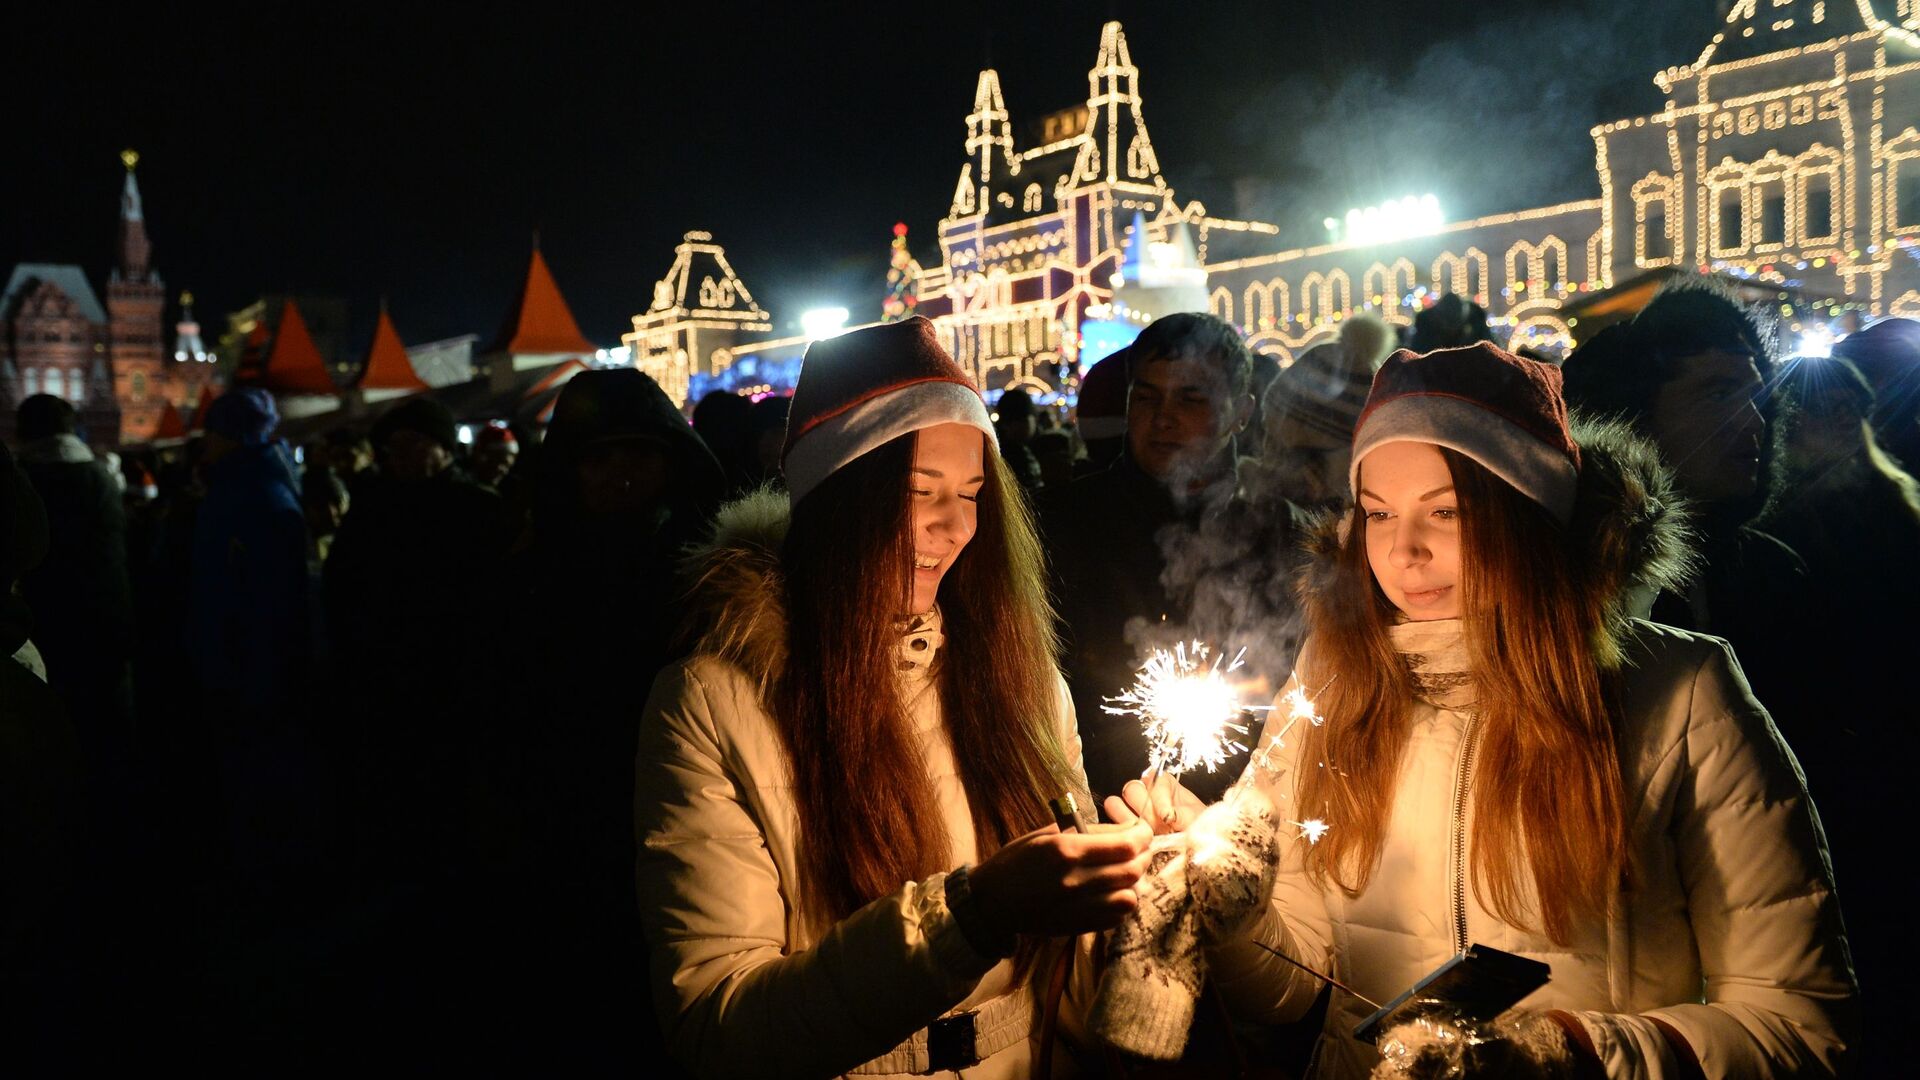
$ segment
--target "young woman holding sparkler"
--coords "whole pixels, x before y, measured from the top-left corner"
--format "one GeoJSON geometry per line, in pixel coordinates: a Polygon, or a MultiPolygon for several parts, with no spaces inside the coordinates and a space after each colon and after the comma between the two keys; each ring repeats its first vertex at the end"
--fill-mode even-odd
{"type": "Polygon", "coordinates": [[[968,1077],[1025,1077],[1036,1069],[1028,1038],[1041,1029],[1034,976],[1049,969],[1046,940],[1111,927],[1132,908],[1150,834],[1145,826],[1062,833],[1050,822],[1048,799],[1086,791],[1070,700],[1058,672],[1037,544],[1020,492],[1000,466],[985,405],[923,317],[818,342],[808,352],[793,402],[783,459],[789,495],[763,493],[723,510],[716,541],[693,559],[694,655],[661,675],[645,712],[637,757],[638,894],[652,959],[654,995],[671,1050],[699,1076],[903,1075],[962,1069],[968,1077]]]}
{"type": "MultiPolygon", "coordinates": [[[[1650,450],[1612,427],[1569,427],[1557,370],[1483,345],[1419,355],[1398,352],[1379,372],[1355,436],[1354,508],[1322,542],[1321,565],[1306,591],[1311,633],[1287,693],[1313,696],[1303,724],[1274,721],[1239,786],[1194,824],[1187,875],[1202,921],[1213,983],[1246,1015],[1278,1023],[1304,1013],[1323,985],[1276,953],[1338,978],[1317,1055],[1317,1076],[1434,1075],[1447,1066],[1512,1075],[1801,1076],[1834,1074],[1849,1056],[1858,1003],[1821,830],[1793,760],[1723,642],[1626,617],[1629,589],[1669,584],[1685,570],[1684,534],[1667,477],[1650,450]],[[1474,943],[1547,962],[1553,978],[1495,1026],[1469,1031],[1407,1025],[1370,1044],[1350,1034],[1375,1006],[1474,943]],[[1274,875],[1249,911],[1218,911],[1222,882],[1274,875]]],[[[1129,786],[1133,808],[1187,820],[1193,812],[1166,783],[1154,794],[1129,786]]]]}

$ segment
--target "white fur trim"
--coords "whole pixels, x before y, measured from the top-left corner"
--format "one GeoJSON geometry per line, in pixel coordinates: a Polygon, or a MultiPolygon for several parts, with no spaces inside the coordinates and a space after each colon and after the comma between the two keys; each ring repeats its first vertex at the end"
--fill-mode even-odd
{"type": "Polygon", "coordinates": [[[1428,394],[1399,397],[1380,406],[1366,417],[1355,438],[1349,481],[1357,501],[1359,467],[1367,452],[1392,442],[1425,442],[1452,449],[1471,458],[1550,511],[1563,525],[1571,521],[1578,480],[1578,468],[1565,453],[1496,413],[1462,399],[1428,394]]]}
{"type": "Polygon", "coordinates": [[[917,382],[859,404],[817,425],[798,439],[787,454],[783,467],[791,503],[796,503],[832,473],[866,453],[905,433],[946,423],[970,424],[985,433],[989,452],[998,453],[997,439],[983,400],[972,388],[948,381],[917,382]]]}

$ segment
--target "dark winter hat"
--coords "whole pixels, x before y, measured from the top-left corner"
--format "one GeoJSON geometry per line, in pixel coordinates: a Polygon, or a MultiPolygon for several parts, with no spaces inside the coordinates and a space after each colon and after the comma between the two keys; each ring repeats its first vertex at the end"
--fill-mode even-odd
{"type": "Polygon", "coordinates": [[[861,329],[814,343],[807,351],[792,399],[782,459],[791,502],[796,503],[838,469],[900,435],[945,423],[964,423],[983,431],[991,448],[998,445],[983,399],[971,380],[939,343],[932,322],[916,315],[904,321],[861,329]]]}
{"type": "Polygon", "coordinates": [[[227,391],[209,407],[206,418],[206,430],[246,446],[260,446],[269,442],[280,420],[273,397],[266,390],[256,387],[239,387],[227,391]]]}
{"type": "Polygon", "coordinates": [[[458,439],[455,420],[450,410],[438,401],[425,397],[414,397],[383,414],[373,427],[373,440],[376,446],[383,445],[394,432],[403,430],[416,432],[436,441],[451,453],[457,452],[458,439]]]}
{"type": "Polygon", "coordinates": [[[1038,411],[1030,394],[1023,389],[1013,388],[1003,392],[995,409],[1002,418],[1014,419],[1032,417],[1036,416],[1038,411]]]}
{"type": "Polygon", "coordinates": [[[74,406],[58,396],[44,393],[27,396],[19,405],[16,413],[17,433],[20,439],[29,441],[76,432],[77,416],[74,406]]]}
{"type": "Polygon", "coordinates": [[[1404,349],[1389,357],[1375,377],[1354,437],[1350,484],[1357,495],[1360,464],[1368,452],[1389,442],[1428,442],[1465,454],[1550,511],[1563,524],[1571,519],[1579,471],[1579,450],[1570,433],[1558,368],[1518,357],[1484,342],[1420,355],[1404,349]]]}
{"type": "Polygon", "coordinates": [[[1095,363],[1083,377],[1076,407],[1077,424],[1082,438],[1088,440],[1119,438],[1126,434],[1126,407],[1130,376],[1128,369],[1129,348],[1122,348],[1095,363]]]}
{"type": "Polygon", "coordinates": [[[1920,322],[1904,318],[1888,318],[1843,339],[1832,347],[1832,356],[1850,361],[1872,381],[1884,383],[1920,372],[1920,322]]]}

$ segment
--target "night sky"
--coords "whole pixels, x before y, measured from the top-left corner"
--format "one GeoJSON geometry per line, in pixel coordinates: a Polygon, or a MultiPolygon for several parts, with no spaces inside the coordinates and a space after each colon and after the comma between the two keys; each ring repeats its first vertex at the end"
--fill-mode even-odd
{"type": "Polygon", "coordinates": [[[517,290],[534,230],[588,337],[615,346],[687,229],[712,230],[749,286],[785,327],[807,306],[844,304],[857,321],[877,315],[892,223],[907,221],[917,256],[928,261],[964,155],[965,120],[980,67],[997,67],[1021,149],[1029,120],[1082,100],[1104,19],[1124,21],[1162,169],[1181,199],[1202,198],[1214,214],[1263,217],[1312,243],[1321,218],[1388,197],[1433,190],[1452,219],[1595,195],[1591,124],[1655,109],[1654,71],[1693,59],[1718,20],[1714,0],[1427,3],[1027,2],[915,5],[688,5],[663,16],[646,5],[263,5],[223,18],[76,5],[35,5],[8,15],[7,142],[0,261],[80,262],[99,284],[112,262],[122,146],[136,147],[156,263],[172,291],[193,288],[207,326],[264,292],[346,296],[366,334],[383,295],[409,344],[469,332],[491,337],[517,290]]]}

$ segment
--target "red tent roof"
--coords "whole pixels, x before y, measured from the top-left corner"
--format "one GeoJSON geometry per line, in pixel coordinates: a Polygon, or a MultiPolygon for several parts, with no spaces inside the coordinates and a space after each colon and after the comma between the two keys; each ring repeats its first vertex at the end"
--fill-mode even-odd
{"type": "Polygon", "coordinates": [[[207,415],[216,397],[211,384],[203,384],[199,397],[190,420],[186,423],[188,433],[205,431],[207,415]]]}
{"type": "Polygon", "coordinates": [[[519,305],[488,351],[515,354],[581,353],[591,355],[597,348],[584,338],[539,249],[534,248],[519,305]]]}
{"type": "Polygon", "coordinates": [[[263,386],[276,394],[335,394],[338,388],[328,370],[294,301],[290,297],[286,302],[265,367],[263,386]]]}
{"type": "Polygon", "coordinates": [[[383,307],[379,316],[366,364],[360,376],[358,385],[363,389],[421,391],[429,389],[428,385],[420,379],[410,362],[401,339],[387,311],[383,307]]]}
{"type": "Polygon", "coordinates": [[[153,440],[183,439],[187,437],[188,429],[178,409],[170,400],[163,404],[153,436],[153,440]]]}

